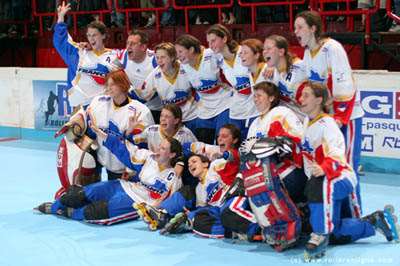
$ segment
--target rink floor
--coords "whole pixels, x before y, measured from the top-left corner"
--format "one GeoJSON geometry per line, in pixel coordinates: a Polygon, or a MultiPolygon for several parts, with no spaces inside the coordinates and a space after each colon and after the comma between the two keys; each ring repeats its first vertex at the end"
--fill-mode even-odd
{"type": "MultiPolygon", "coordinates": [[[[302,264],[302,247],[278,254],[265,244],[255,243],[233,243],[229,240],[221,240],[205,239],[189,234],[166,237],[149,231],[143,221],[134,221],[107,227],[87,224],[48,215],[41,215],[33,212],[32,208],[43,202],[52,200],[54,193],[59,188],[59,181],[56,174],[55,159],[56,144],[52,143],[19,140],[0,142],[0,182],[0,265],[53,265],[97,265],[156,265],[160,266],[173,265],[230,265],[281,265],[302,264]]],[[[330,247],[325,258],[317,264],[332,265],[400,265],[400,244],[387,243],[383,236],[377,235],[350,245],[330,247]]],[[[364,213],[369,213],[389,203],[394,205],[398,215],[400,206],[400,176],[384,174],[367,173],[362,179],[361,185],[364,209],[364,213]]]]}

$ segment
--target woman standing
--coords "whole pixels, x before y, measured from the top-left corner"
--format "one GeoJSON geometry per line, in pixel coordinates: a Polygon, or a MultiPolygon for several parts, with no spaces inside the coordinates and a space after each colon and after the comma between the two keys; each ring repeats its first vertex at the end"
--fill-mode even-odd
{"type": "MultiPolygon", "coordinates": [[[[295,34],[301,46],[305,48],[303,60],[307,77],[310,80],[314,82],[320,82],[328,87],[333,104],[333,115],[334,119],[340,128],[345,138],[346,144],[346,158],[357,174],[361,150],[361,118],[364,113],[359,102],[359,95],[352,74],[352,70],[349,63],[346,52],[340,43],[330,38],[324,38],[322,35],[322,23],[320,15],[316,12],[312,11],[304,11],[297,15],[295,21],[295,34]]],[[[358,202],[357,204],[361,207],[360,189],[358,181],[356,190],[358,202]]],[[[354,212],[348,215],[355,215],[354,212]]]]}
{"type": "Polygon", "coordinates": [[[258,114],[253,99],[253,92],[250,85],[250,81],[248,73],[248,68],[243,65],[239,55],[242,51],[242,47],[237,42],[233,40],[230,32],[224,25],[216,24],[207,29],[207,39],[209,46],[218,56],[218,63],[227,81],[233,89],[234,93],[231,100],[232,104],[229,110],[230,123],[236,125],[241,131],[242,139],[247,135],[248,128],[251,123],[258,114]]]}
{"type": "Polygon", "coordinates": [[[71,106],[74,107],[82,106],[87,107],[94,97],[103,94],[104,90],[105,78],[108,73],[119,68],[119,63],[116,52],[109,49],[105,48],[104,43],[106,36],[106,27],[102,22],[94,21],[88,24],[86,36],[91,49],[80,48],[70,37],[67,30],[67,25],[64,21],[66,13],[71,9],[70,3],[66,4],[64,2],[57,8],[58,16],[57,23],[54,28],[53,42],[54,46],[68,67],[68,99],[71,106]]]}
{"type": "Polygon", "coordinates": [[[219,132],[220,128],[229,121],[229,109],[231,102],[232,91],[227,85],[221,82],[219,74],[220,72],[216,56],[211,49],[206,49],[200,45],[200,41],[193,36],[185,34],[180,36],[175,42],[175,46],[178,58],[182,64],[182,67],[196,93],[197,106],[196,135],[200,141],[208,143],[214,143],[216,132],[219,132]]]}

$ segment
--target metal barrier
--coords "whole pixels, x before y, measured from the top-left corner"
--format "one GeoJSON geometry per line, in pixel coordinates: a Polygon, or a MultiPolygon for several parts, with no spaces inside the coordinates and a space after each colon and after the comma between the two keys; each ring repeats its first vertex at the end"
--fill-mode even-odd
{"type": "Polygon", "coordinates": [[[392,12],[392,0],[386,0],[386,12],[389,17],[393,19],[396,23],[400,25],[400,17],[392,12]]]}
{"type": "MultiPolygon", "coordinates": [[[[114,0],[108,0],[107,3],[107,9],[94,10],[88,11],[83,11],[79,10],[73,11],[72,10],[68,12],[68,15],[72,15],[73,19],[73,32],[75,36],[78,33],[77,16],[81,15],[94,14],[99,14],[99,18],[102,22],[104,19],[104,14],[111,14],[112,11],[111,6],[111,2],[114,0]]],[[[43,17],[52,17],[56,18],[57,16],[57,12],[38,12],[37,5],[37,0],[32,0],[32,11],[33,17],[37,17],[39,20],[39,32],[40,36],[43,36],[43,17]]],[[[79,0],[82,1],[93,1],[91,0],[79,0]]],[[[67,2],[71,2],[69,1],[64,1],[67,2]]]]}
{"type": "Polygon", "coordinates": [[[293,31],[294,18],[293,13],[294,6],[299,5],[303,5],[307,1],[303,0],[297,0],[275,1],[268,1],[252,3],[247,3],[241,0],[238,0],[238,4],[241,6],[246,7],[250,7],[251,9],[251,29],[254,33],[256,30],[256,9],[257,7],[268,6],[283,6],[285,5],[289,7],[289,20],[290,30],[293,31]]]}
{"type": "Polygon", "coordinates": [[[221,17],[222,13],[221,9],[224,8],[231,8],[233,5],[233,0],[230,0],[229,3],[223,4],[214,4],[194,5],[177,5],[176,0],[172,0],[173,8],[177,10],[182,10],[184,11],[185,21],[185,30],[188,34],[189,32],[189,14],[188,14],[190,10],[199,9],[213,9],[217,8],[218,10],[218,22],[221,23],[221,17]]]}
{"type": "Polygon", "coordinates": [[[169,8],[171,4],[171,0],[168,0],[168,1],[166,5],[162,7],[144,8],[136,7],[124,8],[119,6],[118,0],[111,0],[115,2],[116,12],[120,12],[125,14],[126,22],[126,30],[129,35],[130,30],[130,26],[129,13],[142,12],[146,12],[152,11],[150,12],[155,12],[156,19],[155,24],[157,33],[158,32],[160,32],[160,12],[165,11],[169,8]]]}
{"type": "MultiPolygon", "coordinates": [[[[326,16],[352,16],[351,21],[355,15],[365,15],[365,43],[370,45],[371,39],[370,41],[371,33],[371,23],[370,19],[371,15],[377,12],[380,6],[380,0],[376,0],[374,8],[366,9],[358,9],[350,10],[350,3],[353,0],[312,0],[310,5],[311,9],[318,11],[323,18],[324,25],[326,25],[326,16]],[[328,10],[323,10],[323,5],[327,3],[342,3],[346,1],[346,10],[334,10],[336,11],[328,10]],[[320,8],[318,10],[318,3],[320,8]]],[[[355,30],[354,29],[354,24],[352,21],[352,27],[351,31],[355,30]]]]}

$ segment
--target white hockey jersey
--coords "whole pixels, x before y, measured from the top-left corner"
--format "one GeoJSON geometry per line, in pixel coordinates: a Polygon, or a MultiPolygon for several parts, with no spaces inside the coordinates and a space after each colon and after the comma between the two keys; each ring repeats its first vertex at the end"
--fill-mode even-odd
{"type": "Polygon", "coordinates": [[[147,108],[148,106],[150,110],[161,110],[162,106],[159,97],[155,94],[152,98],[148,99],[142,99],[138,93],[141,89],[145,81],[148,76],[157,66],[154,52],[148,49],[145,59],[139,63],[129,60],[127,51],[125,49],[121,50],[119,55],[122,65],[132,84],[132,89],[131,87],[130,94],[131,98],[136,99],[146,104],[147,108]]]}
{"type": "Polygon", "coordinates": [[[178,105],[182,109],[183,122],[189,121],[197,118],[197,114],[196,103],[193,96],[193,89],[184,70],[179,63],[178,70],[175,77],[169,77],[165,75],[159,67],[153,70],[146,79],[142,89],[138,91],[139,96],[144,99],[151,99],[154,95],[158,95],[161,100],[162,105],[170,104],[173,103],[178,105]]]}
{"type": "MultiPolygon", "coordinates": [[[[127,132],[129,119],[132,116],[140,112],[139,120],[143,122],[136,130],[139,130],[133,133],[138,133],[148,126],[154,124],[153,118],[149,109],[143,104],[135,100],[128,99],[129,103],[120,107],[115,106],[111,97],[107,96],[99,96],[94,98],[86,111],[87,123],[88,125],[92,124],[103,130],[107,134],[111,134],[123,139],[128,137],[133,132],[127,132]]],[[[88,127],[88,133],[89,137],[96,139],[99,146],[97,150],[97,158],[100,163],[109,170],[116,173],[122,173],[126,167],[106,148],[102,146],[104,140],[102,136],[98,136],[88,127]]]]}
{"type": "Polygon", "coordinates": [[[217,54],[218,58],[218,63],[226,79],[229,84],[233,89],[234,93],[231,100],[232,104],[230,108],[230,118],[235,119],[246,119],[254,117],[258,115],[258,112],[254,103],[253,91],[251,86],[247,67],[243,66],[240,56],[241,47],[239,46],[236,52],[233,60],[228,62],[227,60],[223,58],[222,54],[217,54]]]}
{"type": "MultiPolygon", "coordinates": [[[[137,144],[143,143],[147,143],[149,150],[156,152],[159,146],[166,135],[161,129],[160,125],[151,125],[146,128],[142,133],[134,137],[134,143],[137,144]]],[[[189,142],[196,142],[197,140],[193,133],[186,127],[182,125],[177,131],[173,137],[181,143],[181,144],[189,142]]]]}
{"type": "Polygon", "coordinates": [[[341,44],[335,40],[328,38],[323,40],[323,44],[315,51],[305,50],[304,57],[303,59],[306,72],[309,80],[316,82],[322,82],[327,86],[331,93],[333,100],[333,117],[337,120],[341,121],[342,124],[347,124],[350,119],[358,118],[363,116],[364,112],[359,102],[359,94],[356,88],[352,74],[352,71],[347,56],[346,52],[341,44]]]}
{"type": "Polygon", "coordinates": [[[227,109],[230,108],[231,103],[232,89],[225,84],[221,83],[219,75],[220,73],[220,69],[218,65],[216,54],[210,49],[204,49],[200,55],[201,57],[197,66],[193,67],[188,64],[181,64],[193,88],[195,89],[198,102],[197,105],[197,114],[199,118],[204,119],[213,118],[227,109]]]}
{"type": "Polygon", "coordinates": [[[295,113],[290,109],[284,106],[277,106],[272,108],[268,113],[261,115],[254,120],[250,126],[248,133],[247,138],[254,137],[266,137],[285,136],[289,137],[299,144],[304,134],[304,126],[295,113]]]}
{"type": "Polygon", "coordinates": [[[321,114],[309,122],[308,126],[305,131],[305,136],[303,142],[302,140],[301,148],[303,156],[305,174],[311,179],[312,174],[311,167],[315,161],[324,171],[329,180],[346,177],[352,184],[354,188],[357,183],[357,178],[351,166],[347,163],[345,155],[345,144],[343,135],[334,119],[330,116],[326,114],[321,114]]]}
{"type": "Polygon", "coordinates": [[[286,160],[279,166],[278,173],[281,178],[284,178],[290,171],[294,169],[294,166],[301,167],[302,163],[301,152],[298,146],[304,136],[304,125],[296,114],[290,109],[284,106],[276,106],[269,111],[268,113],[261,115],[253,121],[249,128],[247,138],[254,137],[289,137],[294,143],[292,146],[292,157],[293,161],[286,160]]]}
{"type": "Polygon", "coordinates": [[[208,205],[213,206],[221,206],[221,201],[223,197],[227,191],[230,185],[224,183],[222,179],[218,173],[218,171],[224,168],[226,164],[226,159],[218,159],[213,161],[212,161],[206,174],[199,181],[197,185],[195,190],[196,194],[196,207],[203,207],[208,205]]]}

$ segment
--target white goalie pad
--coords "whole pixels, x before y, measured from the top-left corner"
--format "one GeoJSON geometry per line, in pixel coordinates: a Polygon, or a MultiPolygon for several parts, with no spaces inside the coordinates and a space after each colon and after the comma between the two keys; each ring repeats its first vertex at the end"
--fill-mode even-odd
{"type": "Polygon", "coordinates": [[[91,141],[88,137],[84,136],[80,140],[76,141],[71,141],[65,136],[61,141],[57,151],[57,169],[61,184],[64,188],[68,188],[71,185],[76,184],[77,177],[82,176],[91,176],[95,173],[96,163],[94,157],[90,153],[86,152],[91,143],[91,141]]]}

